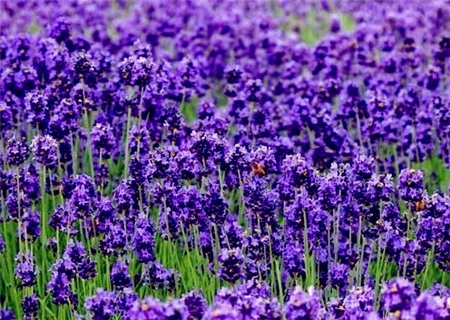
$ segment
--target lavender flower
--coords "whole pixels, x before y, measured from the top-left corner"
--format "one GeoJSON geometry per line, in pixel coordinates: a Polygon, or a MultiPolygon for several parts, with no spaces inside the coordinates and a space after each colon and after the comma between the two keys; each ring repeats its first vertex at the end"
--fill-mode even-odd
{"type": "Polygon", "coordinates": [[[424,197],[424,176],[422,172],[417,170],[411,169],[405,169],[401,171],[399,178],[398,187],[400,197],[405,201],[412,202],[416,202],[421,201],[424,197]]]}
{"type": "Polygon", "coordinates": [[[243,277],[242,269],[242,265],[244,261],[244,258],[239,248],[235,249],[228,250],[223,248],[219,256],[219,260],[221,264],[221,266],[219,270],[218,277],[232,283],[236,282],[239,279],[243,277]]]}
{"type": "Polygon", "coordinates": [[[189,313],[189,320],[193,320],[197,319],[198,320],[202,319],[206,311],[207,307],[207,305],[202,293],[197,291],[190,291],[189,293],[184,295],[182,298],[187,309],[189,313]]]}
{"type": "Polygon", "coordinates": [[[118,260],[112,267],[110,274],[110,278],[111,282],[116,289],[121,290],[128,287],[131,287],[132,283],[131,282],[131,278],[128,271],[128,268],[127,263],[121,260],[118,260]]]}
{"type": "Polygon", "coordinates": [[[137,294],[130,288],[126,288],[121,291],[117,293],[116,294],[116,298],[114,302],[117,314],[120,314],[123,318],[127,319],[127,313],[133,306],[135,302],[139,300],[139,298],[137,294]]]}
{"type": "Polygon", "coordinates": [[[36,239],[40,237],[40,216],[38,212],[34,210],[27,210],[21,218],[21,228],[18,230],[21,241],[27,241],[33,243],[36,239]]]}
{"type": "Polygon", "coordinates": [[[32,294],[23,298],[22,303],[22,307],[24,318],[29,320],[38,319],[38,307],[39,309],[38,299],[36,294],[32,294]]]}
{"type": "Polygon", "coordinates": [[[181,320],[188,320],[189,318],[189,312],[183,300],[179,299],[174,299],[167,302],[164,305],[164,314],[166,319],[181,320]]]}
{"type": "Polygon", "coordinates": [[[47,288],[52,298],[52,302],[57,305],[62,305],[67,304],[72,301],[75,297],[71,290],[70,281],[67,274],[63,273],[53,272],[50,280],[47,284],[47,288]]]}
{"type": "Polygon", "coordinates": [[[316,320],[320,319],[324,319],[325,311],[323,310],[318,294],[311,286],[306,293],[301,287],[295,287],[288,300],[285,306],[285,311],[286,319],[290,320],[297,319],[312,319],[316,320]]]}
{"type": "Polygon", "coordinates": [[[2,254],[6,247],[6,244],[4,239],[2,235],[0,233],[0,254],[2,254]]]}
{"type": "Polygon", "coordinates": [[[102,157],[107,158],[111,157],[111,152],[115,145],[116,139],[113,133],[112,127],[108,124],[96,123],[91,131],[91,142],[94,150],[99,153],[102,157]]]}
{"type": "Polygon", "coordinates": [[[223,303],[216,306],[215,306],[208,311],[205,316],[204,319],[209,320],[236,320],[241,319],[241,317],[237,310],[231,305],[227,303],[223,303]]]}
{"type": "Polygon", "coordinates": [[[144,283],[145,283],[155,289],[165,288],[170,291],[174,291],[176,287],[177,281],[179,277],[179,274],[173,270],[165,268],[159,261],[148,263],[144,269],[144,283]]]}
{"type": "Polygon", "coordinates": [[[115,316],[116,312],[115,311],[115,303],[116,295],[115,293],[106,291],[102,288],[98,288],[96,291],[96,295],[92,297],[87,298],[85,303],[85,307],[88,312],[91,316],[93,320],[105,320],[110,319],[115,316]]]}
{"type": "Polygon", "coordinates": [[[417,296],[415,292],[413,284],[402,278],[392,280],[384,285],[382,289],[382,304],[385,310],[389,312],[394,313],[398,311],[402,312],[411,310],[414,305],[416,301],[417,296]]]}
{"type": "Polygon", "coordinates": [[[12,310],[8,309],[0,309],[0,319],[3,320],[14,320],[16,319],[12,310]]]}
{"type": "Polygon", "coordinates": [[[54,166],[58,160],[58,155],[57,151],[58,145],[57,141],[49,135],[42,136],[36,136],[33,140],[31,146],[33,152],[33,156],[36,161],[45,166],[50,167],[54,166]]]}
{"type": "Polygon", "coordinates": [[[35,265],[35,259],[32,253],[19,253],[16,257],[17,264],[15,270],[15,275],[21,282],[24,287],[32,286],[36,284],[36,275],[38,274],[38,270],[35,265]]]}
{"type": "Polygon", "coordinates": [[[18,139],[13,138],[9,140],[8,139],[6,150],[7,155],[7,160],[8,164],[15,166],[19,166],[25,162],[28,159],[29,155],[29,148],[27,144],[25,139],[18,140],[18,139]]]}
{"type": "Polygon", "coordinates": [[[312,184],[315,180],[315,176],[314,171],[310,164],[299,154],[297,154],[292,156],[288,156],[283,162],[283,170],[285,170],[286,174],[287,181],[294,187],[299,188],[302,186],[312,184]]]}
{"type": "Polygon", "coordinates": [[[329,273],[329,277],[328,281],[331,286],[339,290],[342,296],[343,295],[344,295],[348,286],[349,273],[349,269],[348,265],[340,263],[333,263],[331,266],[329,273]]]}
{"type": "Polygon", "coordinates": [[[129,320],[152,319],[164,319],[164,308],[161,302],[151,297],[146,297],[143,301],[137,300],[134,303],[131,309],[129,309],[127,313],[127,317],[129,320]]]}
{"type": "Polygon", "coordinates": [[[63,42],[69,39],[71,35],[72,31],[72,25],[66,18],[62,17],[61,17],[57,19],[53,23],[49,28],[48,32],[50,37],[54,38],[55,40],[59,42],[63,42]]]}

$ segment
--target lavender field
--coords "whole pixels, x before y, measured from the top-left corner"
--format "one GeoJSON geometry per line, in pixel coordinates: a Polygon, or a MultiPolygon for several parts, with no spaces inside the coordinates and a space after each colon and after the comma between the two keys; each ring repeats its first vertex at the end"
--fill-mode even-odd
{"type": "Polygon", "coordinates": [[[0,320],[22,319],[67,320],[382,320],[450,320],[450,0],[320,0],[0,0],[0,320]]]}

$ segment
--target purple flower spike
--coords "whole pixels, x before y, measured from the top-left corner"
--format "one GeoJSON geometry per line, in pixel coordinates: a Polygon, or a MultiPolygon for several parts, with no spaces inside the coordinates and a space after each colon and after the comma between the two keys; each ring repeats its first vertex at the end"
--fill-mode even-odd
{"type": "Polygon", "coordinates": [[[7,155],[7,160],[8,164],[15,166],[19,166],[25,162],[28,159],[30,151],[25,139],[18,140],[18,139],[13,138],[9,140],[8,139],[6,150],[7,155]]]}
{"type": "Polygon", "coordinates": [[[33,140],[31,146],[33,153],[34,159],[39,163],[45,166],[50,167],[54,166],[58,160],[58,152],[57,154],[58,145],[57,141],[49,135],[42,136],[36,136],[33,140]]]}
{"type": "Polygon", "coordinates": [[[116,314],[115,309],[115,303],[116,295],[115,293],[106,291],[102,288],[97,288],[95,296],[87,298],[85,303],[85,307],[88,312],[91,316],[93,320],[108,320],[112,318],[116,314]]]}
{"type": "Polygon", "coordinates": [[[38,298],[36,294],[32,294],[23,298],[22,303],[22,307],[24,318],[24,319],[31,320],[36,320],[38,319],[38,315],[39,303],[38,298]]]}
{"type": "Polygon", "coordinates": [[[22,283],[22,286],[27,287],[32,286],[36,284],[36,277],[38,270],[35,265],[35,260],[34,256],[30,253],[19,253],[16,257],[17,264],[15,270],[15,274],[16,278],[20,279],[22,283]]]}
{"type": "Polygon", "coordinates": [[[413,284],[406,280],[407,279],[400,278],[394,279],[387,283],[383,285],[382,292],[382,304],[385,310],[389,312],[394,313],[398,311],[402,312],[411,310],[416,302],[417,295],[414,289],[413,284]]]}
{"type": "Polygon", "coordinates": [[[147,297],[144,301],[136,300],[131,308],[127,313],[127,319],[131,320],[154,319],[165,319],[164,307],[161,302],[151,297],[147,297]]]}
{"type": "Polygon", "coordinates": [[[289,299],[285,306],[285,314],[287,320],[319,320],[324,319],[325,311],[322,306],[318,293],[311,287],[305,293],[301,287],[296,287],[291,294],[289,299]]]}
{"type": "Polygon", "coordinates": [[[398,187],[399,194],[402,200],[409,202],[418,202],[423,200],[425,191],[424,190],[424,175],[422,171],[413,169],[405,169],[401,171],[399,178],[398,187]]]}
{"type": "Polygon", "coordinates": [[[188,310],[189,314],[189,319],[192,320],[201,320],[206,311],[207,307],[207,304],[201,292],[194,290],[183,296],[182,298],[188,310]]]}
{"type": "Polygon", "coordinates": [[[128,271],[128,267],[126,263],[122,260],[118,260],[113,266],[111,270],[110,277],[111,282],[116,289],[121,290],[128,287],[131,287],[132,283],[131,282],[131,278],[128,271]]]}
{"type": "Polygon", "coordinates": [[[239,248],[229,250],[227,249],[223,249],[219,256],[219,260],[221,264],[221,266],[219,270],[218,277],[234,284],[238,279],[243,278],[242,266],[244,261],[244,258],[239,248]]]}
{"type": "Polygon", "coordinates": [[[13,312],[9,309],[0,309],[0,320],[14,320],[16,319],[13,312]]]}

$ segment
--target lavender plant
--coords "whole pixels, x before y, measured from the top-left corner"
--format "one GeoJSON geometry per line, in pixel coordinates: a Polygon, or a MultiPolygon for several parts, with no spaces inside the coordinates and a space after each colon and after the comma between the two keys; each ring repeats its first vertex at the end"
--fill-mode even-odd
{"type": "Polygon", "coordinates": [[[420,1],[284,0],[180,0],[0,1],[0,319],[244,320],[369,319],[450,319],[450,188],[450,102],[449,98],[450,48],[450,6],[447,0],[420,1]]]}

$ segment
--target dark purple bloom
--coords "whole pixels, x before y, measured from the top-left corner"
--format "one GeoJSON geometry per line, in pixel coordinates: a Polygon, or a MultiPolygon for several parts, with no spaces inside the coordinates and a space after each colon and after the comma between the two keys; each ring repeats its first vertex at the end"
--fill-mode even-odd
{"type": "Polygon", "coordinates": [[[297,286],[291,293],[288,301],[285,306],[285,314],[287,320],[319,320],[324,318],[325,312],[322,305],[318,294],[311,286],[306,293],[301,287],[297,286]]]}
{"type": "Polygon", "coordinates": [[[193,290],[183,296],[182,298],[188,310],[189,314],[189,319],[192,320],[201,320],[206,312],[207,306],[206,300],[205,300],[201,291],[197,291],[193,290]]]}
{"type": "Polygon", "coordinates": [[[34,90],[30,92],[25,96],[25,111],[27,115],[26,121],[39,128],[44,128],[47,126],[50,116],[47,95],[43,94],[38,90],[34,90]]]}
{"type": "Polygon", "coordinates": [[[49,135],[45,135],[43,136],[36,136],[33,140],[31,146],[33,152],[33,156],[36,161],[41,164],[48,167],[52,167],[57,163],[58,159],[58,143],[54,138],[49,135]]]}
{"type": "Polygon", "coordinates": [[[0,233],[0,254],[2,254],[5,249],[6,245],[5,241],[2,235],[0,233]]]}
{"type": "Polygon", "coordinates": [[[130,288],[124,288],[124,289],[117,293],[116,294],[115,305],[116,311],[119,315],[120,313],[124,319],[129,319],[125,317],[127,317],[127,313],[133,306],[135,302],[139,300],[139,298],[137,294],[130,288]]]}
{"type": "Polygon", "coordinates": [[[164,319],[165,317],[163,304],[158,300],[156,300],[152,297],[146,297],[143,301],[137,300],[134,302],[132,307],[128,310],[127,315],[127,319],[131,320],[152,319],[164,319]]]}
{"type": "Polygon", "coordinates": [[[48,29],[48,33],[50,37],[55,39],[59,43],[67,41],[71,36],[72,30],[72,24],[65,17],[61,17],[56,19],[48,29]]]}
{"type": "Polygon", "coordinates": [[[97,275],[96,264],[97,264],[95,260],[91,260],[90,258],[86,258],[85,260],[80,263],[77,267],[77,273],[80,278],[86,280],[92,279],[97,275]]]}
{"type": "Polygon", "coordinates": [[[76,271],[76,266],[74,262],[67,256],[63,256],[63,258],[62,259],[58,259],[52,264],[50,269],[53,274],[63,274],[67,276],[68,281],[70,281],[75,277],[76,271]]]}
{"type": "MultiPolygon", "coordinates": [[[[88,76],[90,72],[94,72],[94,66],[92,62],[92,58],[89,53],[81,52],[76,52],[72,55],[73,65],[73,70],[75,74],[81,78],[84,78],[88,76]]],[[[89,102],[83,97],[82,101],[83,105],[84,108],[88,108],[87,102],[88,104],[89,102]]]]}
{"type": "Polygon", "coordinates": [[[209,189],[209,193],[206,197],[205,210],[206,215],[210,220],[218,225],[222,225],[225,221],[228,211],[228,205],[226,201],[222,196],[220,190],[220,186],[217,184],[212,184],[209,189]]]}
{"type": "Polygon", "coordinates": [[[131,287],[132,285],[131,279],[126,262],[121,260],[117,260],[115,264],[113,266],[110,273],[110,279],[112,284],[117,290],[121,290],[128,287],[131,287]]]}
{"type": "Polygon", "coordinates": [[[154,251],[154,246],[153,235],[148,228],[142,228],[140,227],[135,230],[132,240],[133,250],[137,257],[139,262],[147,263],[155,259],[154,251]]]}
{"type": "Polygon", "coordinates": [[[439,283],[435,283],[427,292],[432,295],[435,296],[439,296],[445,298],[446,298],[450,297],[450,289],[444,285],[443,285],[439,283]]]}
{"type": "Polygon", "coordinates": [[[226,156],[226,161],[232,171],[236,172],[240,171],[241,173],[245,172],[245,169],[248,169],[248,165],[246,160],[246,156],[248,152],[245,146],[244,146],[237,144],[235,146],[230,149],[226,156]]]}
{"type": "Polygon", "coordinates": [[[110,199],[106,197],[102,197],[96,204],[96,210],[94,213],[95,221],[97,225],[98,231],[101,233],[105,233],[109,227],[116,218],[116,212],[113,204],[110,199]]]}
{"type": "Polygon", "coordinates": [[[133,57],[126,58],[120,63],[119,68],[119,72],[121,80],[124,84],[129,85],[143,87],[151,81],[153,76],[151,71],[153,70],[154,64],[152,60],[144,57],[139,57],[131,56],[133,57]]]}
{"type": "Polygon", "coordinates": [[[16,319],[13,312],[9,309],[0,309],[0,320],[14,320],[16,319]]]}
{"type": "Polygon", "coordinates": [[[371,199],[375,201],[389,201],[395,191],[394,186],[392,180],[392,176],[389,174],[385,175],[373,175],[369,182],[367,194],[370,195],[371,199]]]}
{"type": "Polygon", "coordinates": [[[25,192],[21,190],[16,188],[12,188],[9,193],[6,199],[6,206],[9,218],[16,220],[24,216],[27,210],[31,207],[32,203],[25,192]]]}
{"type": "Polygon", "coordinates": [[[176,287],[177,281],[179,277],[179,274],[173,270],[165,268],[159,261],[155,261],[146,265],[144,269],[144,282],[152,288],[157,289],[165,288],[170,291],[174,291],[176,287]]]}
{"type": "Polygon", "coordinates": [[[184,300],[180,299],[172,299],[164,304],[164,313],[165,319],[170,320],[189,320],[189,316],[190,314],[184,302],[184,300]]]}
{"type": "Polygon", "coordinates": [[[290,241],[286,243],[283,254],[283,265],[285,270],[293,277],[305,277],[305,270],[303,250],[303,244],[296,241],[290,241]]]}
{"type": "Polygon", "coordinates": [[[69,206],[67,202],[64,207],[60,205],[57,206],[54,211],[51,215],[49,221],[49,225],[55,230],[59,230],[65,233],[69,233],[72,231],[71,229],[74,223],[77,219],[70,205],[69,206]]]}
{"type": "Polygon", "coordinates": [[[85,249],[83,243],[79,241],[73,241],[73,239],[70,239],[67,245],[64,253],[64,257],[65,259],[69,259],[74,263],[77,265],[81,264],[85,259],[87,254],[85,249]]]}
{"type": "Polygon", "coordinates": [[[330,285],[334,288],[339,289],[341,295],[345,295],[345,293],[349,283],[349,266],[345,264],[339,263],[333,263],[329,271],[329,277],[328,281],[330,285]]]}
{"type": "Polygon", "coordinates": [[[25,138],[21,139],[11,138],[7,143],[6,149],[6,153],[7,159],[8,164],[15,166],[19,166],[25,162],[28,159],[30,151],[25,138]]]}
{"type": "Polygon", "coordinates": [[[364,155],[360,155],[355,158],[355,159],[352,166],[353,173],[355,174],[358,179],[364,180],[366,181],[370,179],[373,173],[375,173],[375,159],[371,157],[368,157],[364,155]]]}
{"type": "Polygon", "coordinates": [[[243,73],[241,69],[237,66],[236,66],[232,68],[227,72],[226,73],[227,82],[230,84],[234,84],[239,83],[242,73],[243,73]]]}
{"type": "Polygon", "coordinates": [[[239,320],[243,319],[239,312],[235,308],[235,307],[228,303],[222,303],[215,305],[209,309],[204,318],[206,320],[239,320]]]}
{"type": "Polygon", "coordinates": [[[416,302],[417,295],[414,289],[413,284],[406,280],[402,278],[397,278],[383,285],[382,292],[382,300],[381,300],[384,310],[390,312],[394,313],[397,311],[401,311],[401,312],[410,310],[416,302]]]}
{"type": "Polygon", "coordinates": [[[50,280],[47,284],[47,288],[52,298],[52,302],[57,305],[63,305],[73,301],[75,297],[71,290],[70,282],[67,274],[63,273],[53,272],[50,280]]]}
{"type": "Polygon", "coordinates": [[[421,201],[424,197],[424,177],[423,173],[419,170],[411,169],[403,169],[400,174],[398,184],[398,188],[399,194],[402,200],[409,202],[416,202],[421,201]]]}
{"type": "Polygon", "coordinates": [[[308,163],[306,159],[299,154],[294,154],[296,155],[288,156],[283,162],[282,167],[286,174],[286,179],[293,187],[299,188],[302,186],[309,185],[315,181],[315,173],[313,167],[308,163]]]}
{"type": "Polygon", "coordinates": [[[102,288],[97,288],[95,296],[87,298],[85,302],[85,307],[87,311],[91,316],[93,320],[107,320],[112,318],[116,314],[115,307],[116,293],[106,291],[102,288]]]}
{"type": "Polygon", "coordinates": [[[364,287],[354,287],[350,290],[348,294],[343,300],[343,305],[342,303],[344,317],[359,319],[365,319],[373,310],[373,306],[375,295],[375,293],[373,289],[366,286],[364,287]]]}
{"type": "Polygon", "coordinates": [[[244,258],[239,248],[229,250],[223,248],[219,256],[219,262],[222,263],[218,273],[218,277],[232,283],[236,282],[238,279],[243,278],[242,265],[243,267],[244,258]]]}
{"type": "Polygon", "coordinates": [[[21,218],[21,228],[18,230],[21,241],[27,240],[28,242],[33,243],[36,239],[40,237],[40,216],[38,211],[29,209],[25,213],[21,218]]]}
{"type": "Polygon", "coordinates": [[[30,253],[19,253],[16,257],[17,264],[15,270],[15,275],[21,282],[24,287],[32,286],[36,284],[36,277],[38,270],[35,265],[35,260],[34,256],[30,253]]]}
{"type": "Polygon", "coordinates": [[[112,149],[115,147],[116,141],[116,137],[114,136],[113,129],[109,124],[100,123],[96,123],[91,131],[91,142],[94,150],[104,158],[110,158],[112,149]]]}
{"type": "Polygon", "coordinates": [[[27,319],[31,320],[38,319],[38,313],[39,305],[38,298],[36,294],[32,294],[23,298],[22,303],[22,307],[24,318],[27,319]]]}
{"type": "Polygon", "coordinates": [[[421,293],[417,300],[417,311],[415,311],[415,315],[416,319],[439,319],[445,309],[440,300],[426,291],[421,293]]]}
{"type": "Polygon", "coordinates": [[[125,247],[127,243],[127,235],[123,227],[123,223],[116,223],[110,225],[104,237],[100,242],[100,250],[105,254],[116,254],[122,252],[125,247]]]}
{"type": "Polygon", "coordinates": [[[196,60],[186,57],[182,59],[178,65],[178,71],[180,78],[180,79],[182,86],[188,89],[194,88],[198,85],[199,79],[198,75],[199,71],[198,68],[198,64],[196,60]]]}
{"type": "Polygon", "coordinates": [[[129,148],[130,154],[146,155],[149,151],[150,141],[150,133],[148,129],[144,125],[138,126],[134,125],[130,130],[129,135],[129,148]]]}

